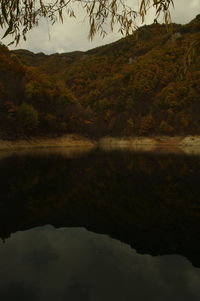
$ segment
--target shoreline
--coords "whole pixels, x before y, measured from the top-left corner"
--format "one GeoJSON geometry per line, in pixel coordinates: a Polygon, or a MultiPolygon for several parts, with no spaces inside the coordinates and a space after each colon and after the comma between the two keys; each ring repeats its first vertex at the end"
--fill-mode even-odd
{"type": "Polygon", "coordinates": [[[10,141],[12,140],[6,140],[0,139],[0,151],[3,150],[10,150],[27,149],[48,148],[70,147],[94,147],[96,143],[92,140],[86,138],[86,137],[75,135],[66,135],[59,137],[55,138],[39,137],[35,137],[28,139],[21,139],[10,141]]]}
{"type": "MultiPolygon", "coordinates": [[[[157,149],[176,149],[183,150],[188,149],[192,150],[194,148],[200,149],[200,136],[177,136],[173,137],[167,136],[141,137],[112,137],[108,136],[95,140],[90,139],[83,136],[69,134],[60,137],[54,138],[40,137],[36,137],[28,139],[20,139],[13,141],[0,139],[0,151],[14,150],[25,149],[33,149],[56,148],[88,148],[90,149],[98,147],[103,150],[122,149],[144,150],[149,151],[157,149]]],[[[198,154],[200,151],[198,149],[198,154]]]]}
{"type": "Polygon", "coordinates": [[[139,137],[126,137],[128,138],[121,137],[117,138],[111,137],[104,137],[99,140],[99,144],[102,145],[114,145],[123,146],[130,145],[128,146],[135,145],[149,145],[157,147],[170,147],[191,146],[200,146],[200,136],[173,136],[175,137],[167,136],[159,136],[145,137],[141,137],[137,136],[139,137]]]}

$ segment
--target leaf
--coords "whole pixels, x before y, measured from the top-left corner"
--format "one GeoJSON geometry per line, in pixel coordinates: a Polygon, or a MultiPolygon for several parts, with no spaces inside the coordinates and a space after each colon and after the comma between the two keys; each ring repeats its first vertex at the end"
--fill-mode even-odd
{"type": "Polygon", "coordinates": [[[63,23],[63,21],[62,10],[59,10],[59,16],[62,23],[63,23]]]}
{"type": "Polygon", "coordinates": [[[2,10],[2,14],[6,22],[8,22],[7,17],[7,13],[4,5],[2,2],[2,8],[1,6],[2,10]]]}
{"type": "Polygon", "coordinates": [[[11,46],[10,45],[14,44],[14,41],[10,42],[7,46],[11,46]]]}
{"type": "Polygon", "coordinates": [[[10,24],[4,35],[3,35],[2,39],[6,37],[12,30],[13,29],[13,25],[11,22],[10,24]]]}

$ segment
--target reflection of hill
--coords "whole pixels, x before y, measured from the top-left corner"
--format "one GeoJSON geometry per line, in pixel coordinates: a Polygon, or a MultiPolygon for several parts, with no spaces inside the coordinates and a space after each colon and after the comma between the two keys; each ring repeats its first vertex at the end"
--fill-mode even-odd
{"type": "Polygon", "coordinates": [[[36,155],[14,156],[0,160],[1,173],[0,177],[1,183],[0,200],[0,234],[2,238],[6,238],[13,232],[30,228],[38,225],[51,224],[57,227],[70,226],[83,226],[93,231],[106,234],[130,244],[140,253],[148,253],[153,255],[178,253],[184,255],[196,266],[200,266],[199,254],[200,250],[199,236],[200,228],[200,189],[199,185],[200,167],[200,157],[182,155],[123,152],[104,152],[94,151],[89,154],[84,154],[80,157],[75,159],[55,154],[35,156],[36,155]]]}

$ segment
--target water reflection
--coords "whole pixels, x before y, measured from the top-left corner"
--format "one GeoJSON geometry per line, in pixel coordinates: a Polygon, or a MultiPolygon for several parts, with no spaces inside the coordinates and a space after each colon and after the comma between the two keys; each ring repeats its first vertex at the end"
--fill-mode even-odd
{"type": "Polygon", "coordinates": [[[84,154],[88,153],[94,149],[94,147],[92,146],[72,146],[70,147],[46,147],[40,148],[34,147],[36,148],[31,148],[13,149],[11,148],[7,150],[1,150],[0,148],[0,160],[3,159],[10,157],[34,156],[52,156],[50,155],[57,156],[62,156],[66,158],[74,158],[79,157],[84,154]]]}
{"type": "Polygon", "coordinates": [[[153,255],[180,254],[188,258],[194,266],[200,267],[200,243],[199,239],[200,227],[200,156],[189,156],[185,154],[123,151],[122,150],[105,152],[98,150],[72,155],[51,151],[47,153],[26,152],[22,155],[13,154],[0,160],[0,181],[1,185],[0,196],[0,236],[4,241],[14,232],[47,224],[51,224],[57,227],[72,227],[76,226],[83,227],[98,233],[104,233],[131,245],[140,253],[147,253],[153,255]]]}
{"type": "Polygon", "coordinates": [[[179,301],[188,300],[199,300],[200,294],[200,270],[193,267],[188,260],[176,255],[170,256],[163,256],[153,257],[149,255],[139,255],[129,246],[116,240],[112,239],[105,235],[96,234],[88,231],[83,228],[66,228],[56,229],[51,226],[45,226],[13,234],[6,244],[0,243],[0,299],[5,301],[16,300],[25,301],[30,300],[88,301],[133,300],[160,300],[164,301],[173,300],[179,301]]]}

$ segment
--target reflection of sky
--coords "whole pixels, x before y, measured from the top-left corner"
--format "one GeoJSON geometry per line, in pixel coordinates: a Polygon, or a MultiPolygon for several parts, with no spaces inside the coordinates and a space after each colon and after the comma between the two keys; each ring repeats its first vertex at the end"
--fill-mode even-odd
{"type": "Polygon", "coordinates": [[[4,301],[13,300],[17,301],[30,300],[88,301],[137,300],[160,300],[164,301],[173,300],[179,301],[188,300],[199,300],[200,296],[200,271],[192,266],[185,258],[178,256],[164,256],[152,257],[148,255],[139,255],[127,245],[103,235],[96,234],[88,231],[82,228],[62,228],[57,230],[50,226],[46,226],[26,231],[14,233],[8,241],[4,244],[0,242],[0,299],[4,301]]]}

